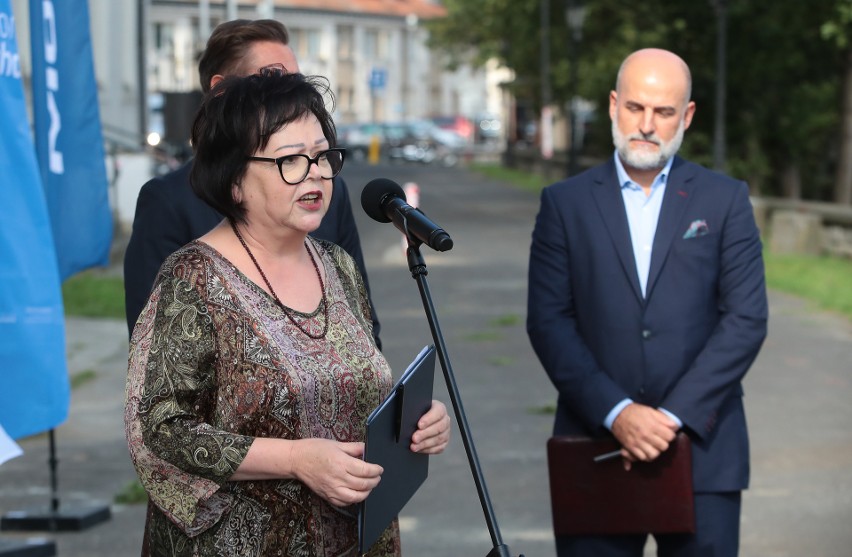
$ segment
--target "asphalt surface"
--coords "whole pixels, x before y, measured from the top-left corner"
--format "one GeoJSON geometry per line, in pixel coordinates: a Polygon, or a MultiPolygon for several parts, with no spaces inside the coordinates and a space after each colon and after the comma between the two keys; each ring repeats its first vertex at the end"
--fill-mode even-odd
{"type": "MultiPolygon", "coordinates": [[[[495,519],[496,531],[513,556],[554,557],[544,445],[550,432],[555,393],[531,350],[524,328],[528,247],[538,203],[537,196],[462,170],[420,166],[349,166],[343,171],[351,192],[387,356],[397,375],[421,347],[432,342],[419,290],[408,269],[400,234],[390,225],[370,221],[360,208],[360,191],[371,178],[382,177],[418,184],[421,209],[449,232],[456,244],[450,252],[438,253],[423,247],[429,288],[495,519]]],[[[852,323],[786,295],[770,292],[770,334],[746,381],[746,406],[752,441],[752,487],[745,493],[740,554],[744,557],[849,557],[852,553],[852,323]]],[[[38,537],[54,541],[60,557],[138,556],[144,518],[143,506],[114,504],[113,497],[135,479],[123,437],[122,413],[128,337],[123,321],[67,318],[67,348],[70,373],[95,377],[74,389],[69,419],[56,430],[60,510],[82,507],[111,509],[111,519],[77,532],[1,532],[4,543],[38,537]]],[[[407,557],[488,555],[494,543],[456,422],[451,448],[431,461],[428,481],[401,513],[403,553],[407,557]]],[[[51,498],[46,435],[22,440],[25,455],[0,466],[0,513],[47,510],[51,498]]],[[[436,371],[435,397],[451,404],[440,365],[436,371]]]]}

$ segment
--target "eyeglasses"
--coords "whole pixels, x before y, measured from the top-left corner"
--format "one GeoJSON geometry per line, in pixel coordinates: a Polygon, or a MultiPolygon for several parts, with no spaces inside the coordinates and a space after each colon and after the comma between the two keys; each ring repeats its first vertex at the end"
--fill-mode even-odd
{"type": "Polygon", "coordinates": [[[311,165],[316,164],[320,171],[322,179],[331,179],[338,175],[342,168],[345,156],[345,148],[334,148],[318,152],[314,158],[304,154],[296,154],[273,158],[251,156],[246,158],[250,161],[254,161],[275,163],[278,167],[282,180],[289,185],[296,185],[304,181],[310,171],[311,165]]]}
{"type": "Polygon", "coordinates": [[[256,74],[263,77],[267,77],[276,75],[280,75],[284,74],[289,73],[287,69],[283,63],[274,63],[262,67],[257,70],[256,74]]]}

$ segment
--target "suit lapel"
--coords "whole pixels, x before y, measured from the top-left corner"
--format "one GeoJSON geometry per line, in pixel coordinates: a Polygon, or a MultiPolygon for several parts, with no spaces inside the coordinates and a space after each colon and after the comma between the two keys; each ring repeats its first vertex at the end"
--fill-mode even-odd
{"type": "Polygon", "coordinates": [[[675,157],[667,182],[663,201],[655,234],[647,286],[647,299],[651,296],[656,281],[666,260],[683,214],[691,199],[694,187],[694,170],[679,157],[675,157]]]}
{"type": "Polygon", "coordinates": [[[611,158],[609,164],[605,165],[595,178],[595,182],[592,193],[621,264],[637,298],[641,302],[643,298],[641,292],[631,240],[624,202],[620,188],[614,162],[611,158]]]}

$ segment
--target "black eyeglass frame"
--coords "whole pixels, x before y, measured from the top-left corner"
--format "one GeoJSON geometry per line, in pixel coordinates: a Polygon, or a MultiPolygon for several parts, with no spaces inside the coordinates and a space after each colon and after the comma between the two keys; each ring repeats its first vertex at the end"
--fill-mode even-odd
{"type": "Polygon", "coordinates": [[[322,179],[332,179],[338,175],[344,166],[346,148],[336,147],[338,148],[332,148],[318,152],[313,158],[305,154],[296,154],[286,155],[276,158],[250,156],[246,159],[250,161],[269,162],[277,165],[281,179],[288,185],[297,185],[303,182],[307,177],[310,172],[311,165],[316,165],[319,169],[319,159],[331,152],[339,153],[341,158],[340,163],[340,167],[330,176],[321,176],[322,179]],[[308,161],[304,175],[298,180],[294,182],[289,181],[284,177],[283,172],[282,164],[284,160],[293,157],[302,157],[308,161]]]}

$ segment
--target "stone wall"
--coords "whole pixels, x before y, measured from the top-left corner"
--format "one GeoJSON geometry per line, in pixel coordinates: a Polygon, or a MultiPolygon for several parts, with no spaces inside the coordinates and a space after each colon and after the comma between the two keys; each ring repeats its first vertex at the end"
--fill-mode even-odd
{"type": "Polygon", "coordinates": [[[852,206],[848,206],[826,203],[770,198],[752,198],[756,219],[767,247],[773,253],[790,253],[814,255],[829,255],[837,257],[852,258],[852,206]]]}

